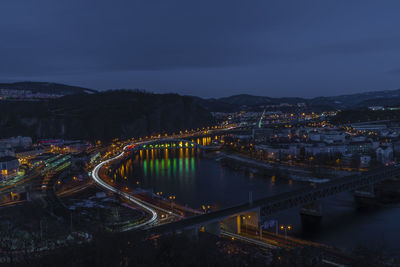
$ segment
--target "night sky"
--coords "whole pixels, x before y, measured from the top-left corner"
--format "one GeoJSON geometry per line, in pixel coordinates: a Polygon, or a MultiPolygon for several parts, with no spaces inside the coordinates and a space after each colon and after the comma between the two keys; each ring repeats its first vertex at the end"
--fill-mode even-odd
{"type": "Polygon", "coordinates": [[[222,0],[204,1],[136,0],[0,0],[0,82],[24,81],[28,80],[57,82],[83,86],[97,89],[142,88],[154,92],[172,92],[209,97],[225,96],[242,93],[270,96],[295,96],[308,97],[400,88],[400,0],[357,1],[339,0],[248,1],[222,0]]]}

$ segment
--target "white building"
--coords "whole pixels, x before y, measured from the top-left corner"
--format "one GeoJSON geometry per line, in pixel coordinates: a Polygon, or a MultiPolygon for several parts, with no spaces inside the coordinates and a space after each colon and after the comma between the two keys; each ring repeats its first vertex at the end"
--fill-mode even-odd
{"type": "Polygon", "coordinates": [[[376,149],[376,157],[378,161],[384,164],[389,164],[392,162],[393,158],[393,151],[392,147],[388,146],[381,146],[376,149]]]}
{"type": "Polygon", "coordinates": [[[9,156],[14,156],[15,154],[13,150],[4,146],[0,145],[0,157],[9,156]]]}
{"type": "Polygon", "coordinates": [[[290,156],[291,157],[296,157],[300,154],[300,150],[297,146],[296,144],[284,144],[282,145],[276,146],[262,145],[258,145],[255,147],[257,151],[262,151],[263,154],[264,152],[264,157],[268,158],[269,159],[277,159],[277,158],[290,156]]]}
{"type": "Polygon", "coordinates": [[[320,154],[324,154],[333,155],[338,153],[339,154],[344,154],[346,151],[346,147],[344,144],[336,145],[335,144],[327,145],[324,143],[318,143],[318,144],[311,146],[307,146],[305,147],[305,151],[306,155],[310,155],[314,156],[320,154]]]}
{"type": "Polygon", "coordinates": [[[362,168],[369,167],[371,159],[371,156],[367,155],[361,155],[360,158],[360,167],[362,168]]]}
{"type": "Polygon", "coordinates": [[[1,146],[9,148],[22,147],[30,147],[32,144],[32,138],[30,137],[23,137],[19,136],[17,137],[13,137],[5,139],[0,139],[0,148],[1,146]]]}

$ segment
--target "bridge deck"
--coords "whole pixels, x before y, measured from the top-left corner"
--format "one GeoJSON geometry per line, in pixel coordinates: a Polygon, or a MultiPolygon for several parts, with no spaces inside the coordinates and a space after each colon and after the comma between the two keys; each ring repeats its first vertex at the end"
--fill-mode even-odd
{"type": "Polygon", "coordinates": [[[329,182],[321,184],[315,187],[306,187],[296,190],[256,200],[251,203],[246,203],[212,212],[206,214],[188,218],[172,223],[152,228],[157,232],[162,232],[188,228],[201,225],[226,218],[231,216],[260,208],[261,210],[261,216],[269,215],[277,212],[283,210],[312,203],[318,200],[346,191],[351,191],[392,178],[400,175],[400,166],[389,167],[364,173],[361,175],[355,175],[333,180],[329,182]]]}

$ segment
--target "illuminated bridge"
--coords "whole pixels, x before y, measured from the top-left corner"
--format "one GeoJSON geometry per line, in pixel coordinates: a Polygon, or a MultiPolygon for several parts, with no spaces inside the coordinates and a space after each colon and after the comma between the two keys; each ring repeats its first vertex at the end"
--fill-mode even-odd
{"type": "Polygon", "coordinates": [[[185,219],[172,223],[153,228],[157,233],[174,232],[186,232],[192,234],[196,234],[200,228],[211,233],[219,235],[221,230],[221,225],[225,229],[233,232],[240,233],[240,226],[246,219],[246,225],[258,228],[267,217],[280,211],[296,207],[303,207],[317,202],[322,199],[344,192],[367,193],[372,194],[374,184],[390,179],[396,178],[400,176],[400,166],[392,166],[364,173],[360,175],[349,176],[338,179],[312,187],[308,187],[273,196],[263,198],[236,206],[185,219]]]}
{"type": "Polygon", "coordinates": [[[151,149],[165,149],[186,148],[199,148],[203,149],[206,147],[196,143],[188,140],[180,139],[161,139],[159,140],[155,140],[138,143],[134,145],[127,146],[125,150],[127,151],[134,150],[139,150],[144,149],[142,150],[151,149]]]}

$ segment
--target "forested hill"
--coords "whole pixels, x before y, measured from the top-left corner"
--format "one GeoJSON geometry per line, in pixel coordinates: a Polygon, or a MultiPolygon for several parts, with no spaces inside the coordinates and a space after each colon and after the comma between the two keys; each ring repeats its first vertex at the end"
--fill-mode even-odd
{"type": "Polygon", "coordinates": [[[59,138],[82,139],[110,139],[118,137],[123,138],[146,135],[154,133],[179,131],[180,130],[207,126],[213,123],[211,114],[202,107],[194,102],[192,97],[186,97],[175,94],[153,94],[136,91],[119,91],[108,91],[94,94],[68,95],[60,98],[44,101],[0,101],[0,137],[20,135],[31,136],[35,138],[59,138]]]}

